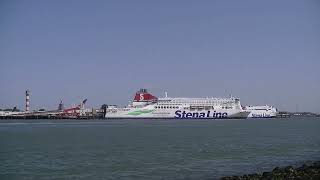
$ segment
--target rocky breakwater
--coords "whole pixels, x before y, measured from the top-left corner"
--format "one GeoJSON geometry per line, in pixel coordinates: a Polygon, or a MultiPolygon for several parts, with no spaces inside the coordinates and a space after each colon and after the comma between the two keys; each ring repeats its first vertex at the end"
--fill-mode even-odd
{"type": "Polygon", "coordinates": [[[221,180],[288,180],[286,179],[295,180],[320,180],[320,161],[315,161],[317,162],[309,162],[304,164],[300,167],[294,168],[293,166],[289,166],[282,168],[277,167],[270,172],[264,172],[260,174],[251,174],[239,176],[229,176],[221,178],[221,180]]]}

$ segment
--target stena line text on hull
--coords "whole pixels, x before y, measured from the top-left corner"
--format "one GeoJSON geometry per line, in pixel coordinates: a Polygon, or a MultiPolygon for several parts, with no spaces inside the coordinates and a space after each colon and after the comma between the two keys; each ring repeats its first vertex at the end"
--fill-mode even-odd
{"type": "Polygon", "coordinates": [[[209,111],[205,112],[189,112],[178,110],[175,113],[175,118],[180,118],[184,119],[193,118],[200,118],[198,119],[204,118],[206,119],[211,118],[215,119],[216,118],[228,118],[228,113],[226,112],[220,112],[212,111],[214,112],[209,111]]]}

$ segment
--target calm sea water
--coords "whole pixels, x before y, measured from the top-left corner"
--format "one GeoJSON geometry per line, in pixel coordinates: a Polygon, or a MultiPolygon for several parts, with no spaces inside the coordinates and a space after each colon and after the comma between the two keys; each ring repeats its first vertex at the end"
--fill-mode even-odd
{"type": "Polygon", "coordinates": [[[320,118],[298,119],[265,119],[243,120],[89,120],[85,121],[47,120],[0,120],[0,179],[111,179],[216,179],[222,176],[267,171],[272,170],[275,166],[296,165],[308,160],[320,160],[320,118]]]}

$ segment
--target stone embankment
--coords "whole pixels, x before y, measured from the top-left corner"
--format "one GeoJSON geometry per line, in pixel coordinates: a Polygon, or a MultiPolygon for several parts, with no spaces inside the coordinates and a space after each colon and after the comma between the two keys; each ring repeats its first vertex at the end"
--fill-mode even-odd
{"type": "Polygon", "coordinates": [[[291,166],[289,166],[282,168],[277,167],[270,172],[264,172],[260,174],[251,174],[239,176],[229,176],[221,178],[221,180],[320,180],[320,161],[315,161],[317,162],[309,162],[304,164],[300,167],[295,168],[291,166]]]}

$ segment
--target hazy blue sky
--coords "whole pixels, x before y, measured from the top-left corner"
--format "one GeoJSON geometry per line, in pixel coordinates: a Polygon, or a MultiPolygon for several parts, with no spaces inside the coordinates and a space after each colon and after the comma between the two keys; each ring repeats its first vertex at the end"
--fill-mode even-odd
{"type": "Polygon", "coordinates": [[[124,105],[133,98],[135,91],[142,87],[150,89],[156,96],[163,96],[165,90],[171,96],[202,97],[210,96],[221,97],[230,93],[241,98],[242,104],[272,104],[283,110],[294,110],[320,112],[320,1],[315,0],[261,1],[185,1],[148,1],[123,1],[37,0],[1,0],[0,7],[0,108],[17,106],[23,110],[24,104],[24,92],[27,87],[32,91],[31,110],[43,107],[48,109],[57,107],[60,99],[64,100],[66,106],[77,103],[83,98],[88,98],[88,106],[97,107],[104,103],[124,105]]]}

